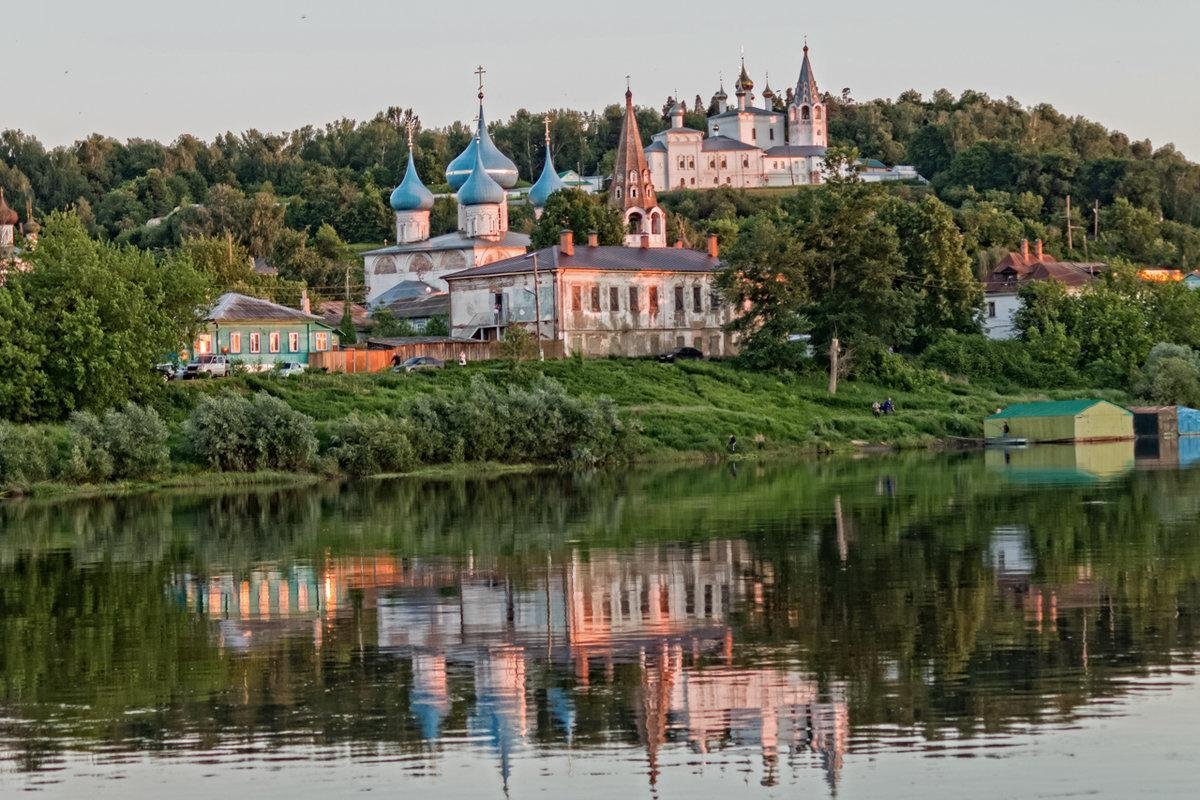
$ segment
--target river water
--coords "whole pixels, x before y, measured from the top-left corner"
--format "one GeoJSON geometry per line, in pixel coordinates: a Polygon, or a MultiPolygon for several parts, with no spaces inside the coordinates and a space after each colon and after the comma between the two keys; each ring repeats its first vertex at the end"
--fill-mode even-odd
{"type": "Polygon", "coordinates": [[[175,493],[119,499],[8,503],[0,507],[0,796],[157,798],[397,796],[514,797],[1194,797],[1200,790],[1200,678],[1200,470],[1189,470],[1190,446],[1136,453],[1126,444],[948,455],[907,455],[775,464],[438,481],[403,480],[226,494],[175,493]]]}

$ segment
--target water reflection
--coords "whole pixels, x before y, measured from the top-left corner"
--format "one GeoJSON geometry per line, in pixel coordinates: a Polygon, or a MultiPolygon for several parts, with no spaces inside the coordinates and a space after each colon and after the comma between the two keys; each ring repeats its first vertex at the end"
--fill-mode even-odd
{"type": "MultiPolygon", "coordinates": [[[[298,491],[9,505],[0,510],[0,750],[9,765],[0,783],[31,788],[53,780],[75,793],[107,776],[169,790],[155,762],[201,764],[211,778],[274,763],[344,765],[352,776],[388,763],[451,794],[569,792],[581,773],[647,791],[683,793],[699,769],[725,793],[755,796],[776,786],[869,797],[862,784],[891,756],[987,752],[1037,731],[1084,724],[1091,714],[1195,663],[1200,474],[1163,468],[1133,471],[1133,445],[1083,452],[1038,447],[1004,456],[901,457],[742,469],[736,476],[723,469],[453,482],[396,482],[298,491]]],[[[290,796],[321,793],[298,778],[290,796]]]]}

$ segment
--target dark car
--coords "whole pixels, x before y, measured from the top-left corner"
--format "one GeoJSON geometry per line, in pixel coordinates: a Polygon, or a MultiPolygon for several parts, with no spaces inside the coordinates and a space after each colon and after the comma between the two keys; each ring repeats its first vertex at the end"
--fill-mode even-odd
{"type": "Polygon", "coordinates": [[[444,367],[444,361],[433,357],[425,356],[420,356],[407,359],[393,368],[393,371],[409,373],[416,371],[436,369],[440,369],[444,367]]]}
{"type": "Polygon", "coordinates": [[[680,360],[701,360],[704,358],[703,354],[700,350],[693,347],[682,347],[672,351],[658,356],[658,361],[664,363],[674,363],[680,360]]]}

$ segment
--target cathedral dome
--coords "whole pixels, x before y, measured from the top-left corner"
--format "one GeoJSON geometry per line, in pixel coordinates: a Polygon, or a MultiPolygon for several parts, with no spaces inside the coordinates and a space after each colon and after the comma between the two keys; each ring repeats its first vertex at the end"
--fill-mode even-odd
{"type": "Polygon", "coordinates": [[[410,148],[406,172],[401,182],[390,195],[390,205],[396,212],[432,209],[434,202],[434,197],[428,188],[424,186],[415,167],[413,154],[410,148]]]}
{"type": "Polygon", "coordinates": [[[5,199],[3,188],[0,188],[0,225],[16,225],[19,219],[18,215],[13,209],[9,207],[5,199]]]}
{"type": "Polygon", "coordinates": [[[543,169],[538,179],[529,191],[528,197],[532,207],[543,209],[550,195],[557,191],[567,188],[566,184],[558,175],[554,165],[548,143],[547,145],[545,160],[543,169]]]}
{"type": "Polygon", "coordinates": [[[480,108],[477,135],[462,153],[453,160],[446,168],[446,178],[452,189],[459,190],[466,182],[473,171],[477,149],[481,152],[484,167],[493,180],[505,189],[514,187],[518,179],[518,173],[515,163],[502,153],[494,144],[488,132],[481,103],[480,108]]]}
{"type": "Polygon", "coordinates": [[[504,187],[494,179],[486,167],[481,154],[482,148],[476,146],[473,151],[474,165],[467,178],[461,185],[457,193],[458,203],[463,206],[492,205],[498,205],[504,202],[506,195],[504,187]]]}

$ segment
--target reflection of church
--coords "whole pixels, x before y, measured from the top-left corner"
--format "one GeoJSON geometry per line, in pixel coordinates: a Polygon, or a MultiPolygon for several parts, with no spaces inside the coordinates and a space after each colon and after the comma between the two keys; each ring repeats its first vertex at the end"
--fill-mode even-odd
{"type": "Polygon", "coordinates": [[[246,577],[177,575],[174,591],[180,602],[216,621],[221,646],[243,653],[311,630],[315,648],[348,618],[373,620],[377,649],[411,664],[408,714],[423,740],[432,746],[460,729],[494,751],[502,780],[507,784],[516,756],[536,738],[544,742],[548,734],[573,742],[580,714],[593,713],[578,698],[595,690],[604,698],[624,685],[634,689],[630,710],[653,783],[665,748],[713,756],[728,746],[761,750],[765,782],[775,783],[781,760],[793,766],[815,763],[836,782],[848,740],[848,709],[840,688],[825,691],[796,668],[735,665],[730,617],[762,588],[745,542],[710,542],[683,550],[672,546],[638,548],[630,554],[604,550],[572,551],[563,561],[549,560],[539,576],[517,582],[496,567],[447,560],[333,559],[321,565],[251,570],[246,577]]]}

